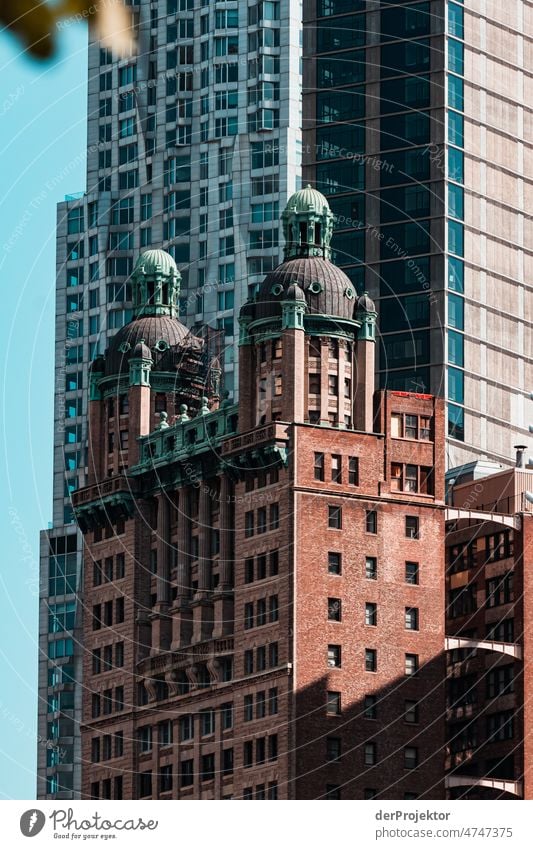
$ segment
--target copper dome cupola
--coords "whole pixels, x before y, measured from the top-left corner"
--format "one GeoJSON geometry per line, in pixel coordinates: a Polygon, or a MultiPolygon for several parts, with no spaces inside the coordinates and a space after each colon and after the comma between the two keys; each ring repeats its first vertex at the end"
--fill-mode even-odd
{"type": "Polygon", "coordinates": [[[297,286],[303,293],[306,304],[306,316],[316,316],[329,317],[351,322],[356,321],[357,294],[354,285],[345,273],[330,261],[331,251],[330,247],[334,217],[325,196],[309,185],[291,196],[282,215],[282,223],[285,239],[284,261],[266,276],[259,288],[255,301],[242,308],[241,319],[250,322],[281,317],[283,301],[291,300],[293,287],[297,286]]]}
{"type": "Polygon", "coordinates": [[[173,257],[165,251],[158,249],[144,251],[139,257],[132,274],[132,281],[133,303],[135,317],[146,316],[169,316],[176,319],[179,314],[179,307],[178,303],[180,290],[181,277],[173,257]]]}
{"type": "Polygon", "coordinates": [[[105,370],[107,375],[123,373],[128,370],[129,359],[133,357],[136,346],[141,343],[150,350],[155,368],[169,350],[182,344],[189,331],[178,319],[179,308],[178,306],[181,278],[173,257],[163,250],[147,250],[140,255],[135,265],[131,278],[134,315],[132,321],[120,329],[111,340],[105,356],[105,370]]]}
{"type": "Polygon", "coordinates": [[[284,260],[300,257],[320,257],[328,260],[331,254],[330,243],[333,227],[333,214],[324,195],[309,185],[293,194],[290,198],[282,215],[282,222],[285,241],[284,260]]]}

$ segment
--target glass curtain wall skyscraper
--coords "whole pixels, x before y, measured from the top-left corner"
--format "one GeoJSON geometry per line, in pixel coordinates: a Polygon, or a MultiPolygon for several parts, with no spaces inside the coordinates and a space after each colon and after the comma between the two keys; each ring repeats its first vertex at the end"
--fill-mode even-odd
{"type": "Polygon", "coordinates": [[[533,383],[531,322],[533,307],[530,278],[532,240],[526,211],[532,190],[530,77],[524,68],[531,54],[531,9],[521,0],[503,6],[488,0],[469,3],[435,0],[420,2],[375,2],[358,0],[308,0],[304,5],[304,177],[325,193],[336,216],[335,261],[342,265],[362,292],[366,288],[378,303],[380,339],[378,369],[381,387],[444,395],[447,401],[448,466],[459,465],[476,454],[507,461],[513,441],[526,436],[531,415],[526,406],[533,383]]]}
{"type": "Polygon", "coordinates": [[[39,737],[50,745],[38,747],[38,797],[75,798],[80,788],[79,726],[81,707],[79,627],[84,614],[80,597],[81,540],[74,523],[70,494],[86,482],[88,363],[107,347],[110,337],[131,318],[130,276],[134,257],[150,246],[167,248],[177,262],[182,278],[180,315],[190,327],[206,323],[224,334],[224,388],[233,396],[236,383],[234,350],[238,309],[280,257],[278,226],[280,210],[299,185],[301,170],[301,4],[295,0],[208,2],[201,0],[140,0],[130,4],[137,41],[136,55],[118,60],[90,36],[88,114],[87,186],[83,195],[69,197],[58,207],[57,250],[56,358],[53,527],[41,533],[40,665],[39,678],[39,737]]]}

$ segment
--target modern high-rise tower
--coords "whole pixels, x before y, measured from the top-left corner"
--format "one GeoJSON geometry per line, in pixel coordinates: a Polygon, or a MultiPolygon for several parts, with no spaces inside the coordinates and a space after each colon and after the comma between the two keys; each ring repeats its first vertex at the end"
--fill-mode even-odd
{"type": "Polygon", "coordinates": [[[396,2],[353,0],[310,0],[304,4],[303,128],[304,179],[326,194],[335,215],[334,261],[343,266],[360,291],[367,290],[377,303],[380,319],[379,384],[390,389],[429,391],[447,398],[448,466],[457,466],[476,455],[506,463],[516,435],[528,433],[527,395],[533,389],[531,255],[533,245],[528,211],[532,194],[531,78],[532,22],[530,6],[519,0],[503,5],[484,0],[466,4],[444,0],[396,2]]]}
{"type": "Polygon", "coordinates": [[[250,296],[266,273],[279,262],[278,232],[279,210],[296,187],[301,169],[300,56],[301,10],[298,1],[208,3],[202,0],[138,0],[131,5],[138,52],[130,58],[118,60],[91,37],[89,49],[87,192],[68,199],[58,207],[53,528],[41,534],[41,583],[39,705],[39,737],[50,745],[38,747],[38,797],[70,798],[80,792],[79,724],[81,717],[81,690],[73,682],[79,680],[81,657],[78,642],[83,612],[76,593],[80,586],[81,542],[74,520],[69,494],[86,483],[87,364],[103,351],[116,331],[131,319],[130,277],[134,257],[150,246],[165,247],[179,265],[182,281],[180,314],[189,326],[208,324],[224,334],[224,387],[233,395],[235,309],[250,296]]]}

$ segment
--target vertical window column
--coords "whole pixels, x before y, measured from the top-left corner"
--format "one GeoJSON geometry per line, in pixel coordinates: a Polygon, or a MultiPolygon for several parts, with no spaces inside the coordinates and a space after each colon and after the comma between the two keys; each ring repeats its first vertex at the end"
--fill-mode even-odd
{"type": "Polygon", "coordinates": [[[448,412],[448,435],[464,442],[464,140],[464,10],[461,4],[454,2],[447,2],[447,41],[446,46],[447,68],[447,175],[446,190],[447,220],[447,278],[448,282],[447,307],[447,388],[448,412]]]}

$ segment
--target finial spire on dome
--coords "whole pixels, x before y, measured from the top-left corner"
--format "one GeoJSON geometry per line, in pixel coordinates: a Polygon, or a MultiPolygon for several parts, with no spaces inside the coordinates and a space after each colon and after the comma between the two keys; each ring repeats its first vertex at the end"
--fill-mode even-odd
{"type": "Polygon", "coordinates": [[[308,184],[305,188],[298,191],[291,196],[282,215],[283,230],[286,244],[284,256],[285,260],[300,257],[309,257],[313,256],[322,257],[326,259],[330,258],[330,244],[333,227],[333,214],[325,196],[308,184]]]}
{"type": "Polygon", "coordinates": [[[179,299],[181,277],[173,257],[165,251],[153,249],[142,252],[137,261],[132,276],[134,317],[164,315],[177,318],[179,314],[178,297],[179,299]]]}

